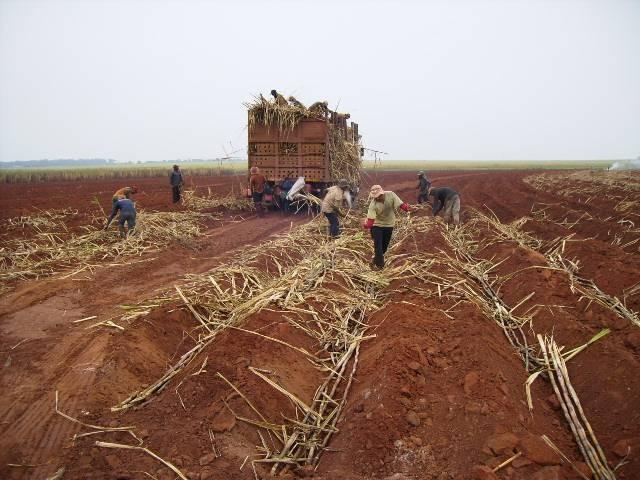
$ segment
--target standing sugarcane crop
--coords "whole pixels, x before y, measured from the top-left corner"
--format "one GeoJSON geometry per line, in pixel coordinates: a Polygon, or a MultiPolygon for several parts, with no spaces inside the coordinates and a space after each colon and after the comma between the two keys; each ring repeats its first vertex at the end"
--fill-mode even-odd
{"type": "Polygon", "coordinates": [[[173,170],[169,176],[170,184],[172,188],[172,198],[174,204],[179,202],[181,198],[181,191],[184,184],[184,180],[183,175],[178,165],[173,165],[173,170]]]}
{"type": "Polygon", "coordinates": [[[459,225],[460,199],[459,193],[449,187],[442,187],[438,188],[429,188],[429,196],[434,196],[433,205],[433,215],[436,216],[440,210],[443,210],[443,218],[446,223],[451,223],[452,219],[455,225],[459,225]]]}
{"type": "Polygon", "coordinates": [[[431,183],[427,177],[424,171],[418,171],[418,197],[417,199],[419,204],[427,202],[429,189],[431,187],[431,183]]]}
{"type": "Polygon", "coordinates": [[[371,264],[372,268],[380,270],[384,267],[384,257],[391,239],[396,217],[396,210],[400,209],[406,212],[410,210],[409,205],[401,200],[393,191],[384,191],[380,185],[375,185],[371,187],[369,196],[370,202],[367,214],[367,219],[363,226],[366,229],[370,229],[374,245],[375,255],[371,264]]]}
{"type": "Polygon", "coordinates": [[[329,221],[329,232],[331,237],[337,237],[340,233],[340,226],[338,216],[345,216],[342,210],[343,204],[344,206],[345,195],[349,195],[349,182],[345,179],[341,179],[338,184],[333,186],[328,189],[322,201],[321,210],[329,221]]]}

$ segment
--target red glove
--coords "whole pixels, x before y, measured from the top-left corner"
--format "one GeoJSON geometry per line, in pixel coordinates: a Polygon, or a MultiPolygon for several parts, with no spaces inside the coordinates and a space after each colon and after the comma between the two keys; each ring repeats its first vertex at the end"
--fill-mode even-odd
{"type": "Polygon", "coordinates": [[[405,202],[406,203],[401,204],[400,209],[404,211],[405,212],[409,212],[410,210],[409,204],[405,202]]]}
{"type": "Polygon", "coordinates": [[[364,222],[363,227],[365,229],[369,229],[373,227],[375,219],[370,218],[366,218],[368,219],[364,222]]]}

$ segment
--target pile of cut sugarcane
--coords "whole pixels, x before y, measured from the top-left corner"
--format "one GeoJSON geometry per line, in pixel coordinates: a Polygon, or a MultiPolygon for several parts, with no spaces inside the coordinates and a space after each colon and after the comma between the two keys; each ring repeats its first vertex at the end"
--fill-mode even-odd
{"type": "Polygon", "coordinates": [[[33,238],[9,240],[0,250],[0,281],[35,278],[52,275],[64,272],[66,276],[72,276],[85,271],[90,271],[100,266],[117,264],[124,260],[150,252],[154,252],[174,241],[181,241],[201,234],[201,223],[206,219],[215,218],[211,215],[191,211],[181,212],[151,212],[140,211],[137,216],[135,231],[125,239],[121,240],[115,224],[107,232],[94,225],[85,227],[86,234],[70,234],[66,231],[59,231],[56,224],[56,231],[39,231],[33,238]]]}
{"type": "Polygon", "coordinates": [[[183,200],[184,204],[188,209],[198,211],[218,209],[245,211],[253,210],[254,206],[250,199],[243,197],[239,197],[232,194],[220,197],[213,194],[209,190],[207,195],[197,195],[195,190],[185,190],[183,193],[183,200]]]}
{"type": "Polygon", "coordinates": [[[330,168],[330,173],[331,177],[336,179],[343,178],[354,184],[358,184],[362,163],[359,150],[359,144],[344,137],[342,130],[329,124],[329,143],[328,145],[331,159],[330,168]]]}
{"type": "MultiPolygon", "coordinates": [[[[383,271],[370,270],[371,240],[362,230],[357,220],[347,220],[348,226],[338,239],[326,238],[324,221],[317,219],[265,244],[244,249],[228,264],[217,267],[208,273],[189,277],[190,282],[175,288],[176,292],[159,300],[155,304],[180,300],[193,316],[199,333],[195,346],[187,352],[156,381],[113,407],[114,411],[126,409],[143,403],[162,390],[186,367],[196,368],[200,363],[197,359],[223,330],[232,329],[260,336],[285,345],[303,355],[326,376],[311,399],[301,399],[284,388],[258,368],[251,368],[251,372],[293,402],[297,411],[296,420],[282,424],[282,419],[266,419],[251,403],[250,395],[241,392],[230,379],[217,374],[247,401],[252,412],[250,416],[235,413],[238,419],[254,426],[278,441],[276,446],[268,444],[263,440],[256,463],[270,463],[274,473],[287,466],[316,464],[334,432],[356,371],[360,344],[368,338],[368,317],[381,307],[385,298],[385,289],[392,280],[413,275],[417,268],[414,262],[394,258],[394,252],[413,229],[404,226],[415,221],[404,216],[388,254],[388,267],[383,271]],[[242,328],[246,318],[266,308],[275,309],[295,328],[305,332],[319,347],[313,354],[300,347],[242,328]]],[[[141,312],[148,312],[148,306],[140,305],[141,312]]],[[[418,270],[424,272],[431,263],[427,263],[418,270]]]]}

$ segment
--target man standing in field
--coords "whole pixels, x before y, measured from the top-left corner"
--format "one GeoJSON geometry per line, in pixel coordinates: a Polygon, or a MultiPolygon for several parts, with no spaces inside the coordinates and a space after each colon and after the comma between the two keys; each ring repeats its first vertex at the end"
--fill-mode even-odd
{"type": "Polygon", "coordinates": [[[179,202],[181,198],[181,192],[184,182],[183,175],[178,165],[173,165],[173,170],[169,176],[170,184],[172,188],[173,202],[174,204],[179,202]]]}
{"type": "Polygon", "coordinates": [[[433,215],[436,216],[440,210],[443,210],[443,218],[446,223],[451,223],[452,218],[455,225],[459,225],[460,199],[458,192],[449,187],[442,187],[438,188],[429,188],[429,196],[434,197],[433,202],[433,215]]]}
{"type": "Polygon", "coordinates": [[[418,204],[427,202],[428,194],[429,189],[431,185],[431,183],[425,175],[424,171],[420,171],[418,174],[418,181],[419,179],[418,188],[418,204]]]}
{"type": "Polygon", "coordinates": [[[401,200],[393,191],[384,191],[380,185],[375,185],[371,187],[369,196],[370,202],[367,214],[367,219],[363,226],[366,229],[370,229],[374,245],[375,256],[372,262],[372,267],[378,270],[384,268],[384,257],[391,239],[396,217],[396,210],[399,209],[409,213],[409,205],[401,200]]]}
{"type": "Polygon", "coordinates": [[[349,185],[346,179],[341,179],[337,185],[329,187],[322,201],[321,210],[329,221],[329,232],[331,237],[337,237],[340,233],[340,225],[338,216],[345,216],[341,209],[345,198],[345,195],[348,191],[349,185]]]}
{"type": "Polygon", "coordinates": [[[255,166],[250,169],[250,175],[249,184],[252,196],[257,213],[260,218],[264,215],[262,200],[263,200],[266,179],[260,172],[258,167],[255,166]]]}
{"type": "Polygon", "coordinates": [[[111,215],[107,223],[104,228],[105,231],[109,226],[113,218],[120,212],[119,221],[118,219],[119,230],[121,238],[127,238],[128,233],[132,232],[135,227],[136,215],[135,203],[130,198],[121,198],[114,203],[111,215]],[[125,222],[127,226],[125,227],[125,222]]]}

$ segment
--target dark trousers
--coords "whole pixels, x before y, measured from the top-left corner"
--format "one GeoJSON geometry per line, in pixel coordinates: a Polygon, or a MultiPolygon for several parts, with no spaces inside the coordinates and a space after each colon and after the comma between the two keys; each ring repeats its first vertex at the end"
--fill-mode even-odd
{"type": "Polygon", "coordinates": [[[418,195],[418,199],[417,199],[419,204],[422,203],[427,203],[428,195],[428,193],[426,192],[424,193],[419,193],[418,195]]]}
{"type": "Polygon", "coordinates": [[[173,203],[177,203],[180,201],[181,197],[181,186],[179,185],[175,185],[177,186],[172,186],[173,203]]]}
{"type": "Polygon", "coordinates": [[[336,213],[326,213],[327,212],[324,213],[329,222],[329,232],[332,237],[337,237],[340,233],[340,228],[338,216],[336,213]]]}
{"type": "Polygon", "coordinates": [[[383,227],[373,226],[371,229],[371,234],[374,244],[375,255],[374,260],[374,264],[380,268],[384,267],[384,255],[386,252],[390,242],[393,230],[393,227],[383,227]]]}

